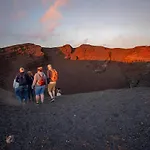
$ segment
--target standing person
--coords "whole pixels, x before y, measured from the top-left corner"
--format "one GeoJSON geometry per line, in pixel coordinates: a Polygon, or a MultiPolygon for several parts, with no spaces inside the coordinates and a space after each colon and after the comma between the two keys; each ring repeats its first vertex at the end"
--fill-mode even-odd
{"type": "Polygon", "coordinates": [[[56,83],[58,79],[58,74],[56,70],[51,67],[53,66],[49,64],[50,65],[47,65],[48,70],[47,71],[48,88],[48,92],[51,98],[52,103],[55,99],[55,95],[56,83]]]}
{"type": "Polygon", "coordinates": [[[34,78],[33,73],[30,71],[27,72],[27,73],[29,77],[28,88],[28,93],[29,101],[31,101],[31,98],[33,102],[34,100],[34,89],[33,91],[32,86],[34,78]]]}
{"type": "Polygon", "coordinates": [[[13,82],[13,86],[15,93],[16,97],[20,102],[21,100],[19,89],[19,84],[20,83],[16,82],[16,76],[13,82]]]}
{"type": "Polygon", "coordinates": [[[34,76],[33,84],[32,85],[32,89],[35,88],[36,102],[38,104],[39,104],[39,100],[41,99],[41,103],[45,102],[44,101],[44,95],[45,87],[47,83],[46,75],[44,74],[43,69],[42,67],[38,67],[37,70],[37,72],[34,76]]]}
{"type": "Polygon", "coordinates": [[[19,84],[19,89],[20,97],[22,102],[27,102],[28,98],[28,83],[29,79],[27,73],[26,73],[24,68],[22,66],[19,70],[19,73],[16,78],[16,82],[20,83],[19,84]]]}

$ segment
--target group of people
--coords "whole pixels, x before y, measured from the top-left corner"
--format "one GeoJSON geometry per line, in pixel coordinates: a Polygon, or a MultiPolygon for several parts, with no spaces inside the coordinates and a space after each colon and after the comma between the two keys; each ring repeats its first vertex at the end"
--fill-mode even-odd
{"type": "MultiPolygon", "coordinates": [[[[51,64],[47,65],[47,75],[43,72],[43,68],[42,67],[38,67],[37,69],[37,73],[35,73],[34,77],[33,74],[31,71],[26,72],[24,68],[22,66],[19,70],[19,72],[15,78],[13,84],[13,88],[15,89],[15,93],[18,100],[20,100],[20,102],[24,102],[25,104],[28,100],[31,101],[35,101],[38,105],[40,101],[42,104],[44,101],[44,94],[46,86],[48,87],[48,92],[52,103],[55,99],[56,93],[56,83],[58,79],[58,72],[54,69],[53,69],[51,64]]],[[[57,93],[59,97],[60,95],[60,89],[57,89],[57,93]]]]}

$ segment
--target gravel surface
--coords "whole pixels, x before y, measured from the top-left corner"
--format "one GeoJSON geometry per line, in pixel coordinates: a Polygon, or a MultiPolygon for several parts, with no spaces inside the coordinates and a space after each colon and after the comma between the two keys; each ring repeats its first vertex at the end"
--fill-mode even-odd
{"type": "Polygon", "coordinates": [[[74,150],[149,150],[150,148],[150,95],[150,88],[135,88],[133,89],[109,90],[105,91],[70,95],[58,97],[54,103],[50,103],[49,98],[46,98],[44,104],[37,105],[33,103],[29,103],[24,105],[16,105],[12,99],[12,104],[5,102],[4,104],[1,99],[0,108],[0,150],[74,150]],[[10,135],[14,135],[14,141],[8,145],[6,142],[6,136],[10,135]]]}

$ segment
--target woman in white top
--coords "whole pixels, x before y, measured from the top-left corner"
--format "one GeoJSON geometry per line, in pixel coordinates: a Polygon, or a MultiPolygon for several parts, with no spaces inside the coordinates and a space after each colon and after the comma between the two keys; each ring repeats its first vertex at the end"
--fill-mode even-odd
{"type": "Polygon", "coordinates": [[[17,99],[21,102],[20,92],[19,88],[19,84],[20,83],[16,82],[16,76],[13,82],[13,86],[15,93],[17,99]]]}

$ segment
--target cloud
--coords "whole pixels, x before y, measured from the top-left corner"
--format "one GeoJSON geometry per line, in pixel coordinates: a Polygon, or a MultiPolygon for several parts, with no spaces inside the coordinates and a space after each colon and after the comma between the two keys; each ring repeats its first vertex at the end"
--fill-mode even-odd
{"type": "Polygon", "coordinates": [[[73,46],[76,47],[77,47],[83,44],[89,44],[89,38],[85,38],[84,40],[81,40],[77,42],[75,41],[73,42],[73,46]]]}
{"type": "Polygon", "coordinates": [[[140,35],[136,34],[132,35],[134,34],[130,35],[125,35],[121,34],[117,36],[110,40],[106,41],[106,45],[107,43],[108,47],[115,48],[117,47],[122,48],[132,48],[136,46],[142,46],[149,45],[150,37],[145,35],[140,35]]]}
{"type": "Polygon", "coordinates": [[[48,0],[42,0],[42,4],[45,5],[47,4],[48,0]]]}
{"type": "Polygon", "coordinates": [[[14,0],[12,1],[13,5],[13,7],[10,17],[12,18],[10,19],[16,20],[20,20],[26,17],[27,15],[27,9],[25,7],[23,2],[18,0],[14,0]]]}
{"type": "Polygon", "coordinates": [[[25,11],[19,11],[13,14],[12,15],[12,19],[15,20],[19,20],[25,18],[27,16],[27,12],[25,11]]]}
{"type": "Polygon", "coordinates": [[[58,22],[55,22],[51,24],[47,27],[48,32],[50,32],[50,33],[54,31],[57,26],[58,28],[59,24],[58,22]]]}
{"type": "MultiPolygon", "coordinates": [[[[43,33],[47,38],[50,34],[54,34],[55,29],[59,26],[60,26],[60,21],[63,17],[61,16],[63,16],[61,12],[59,10],[61,7],[67,5],[68,1],[69,0],[53,0],[54,3],[53,3],[43,15],[40,19],[41,24],[42,22],[43,28],[43,33]]],[[[48,3],[48,0],[44,0],[42,0],[43,5],[44,4],[48,3]]],[[[52,2],[52,0],[49,0],[50,1],[52,2]]]]}
{"type": "Polygon", "coordinates": [[[68,0],[55,0],[54,4],[51,6],[49,8],[42,17],[41,20],[42,23],[52,20],[56,20],[54,21],[58,20],[57,21],[62,18],[62,14],[60,13],[59,8],[67,4],[68,0]]]}
{"type": "MultiPolygon", "coordinates": [[[[23,40],[29,39],[33,40],[35,39],[39,40],[46,41],[51,37],[53,36],[57,36],[59,34],[54,32],[57,27],[60,26],[60,21],[63,17],[62,12],[61,14],[60,8],[66,5],[68,5],[67,4],[69,0],[33,0],[32,3],[36,1],[40,2],[40,5],[43,5],[44,8],[47,8],[43,14],[41,18],[39,18],[39,22],[38,22],[40,27],[41,27],[39,31],[35,31],[35,33],[33,29],[33,32],[15,35],[19,40],[20,36],[23,40]],[[49,6],[49,8],[46,7],[49,6]]],[[[13,0],[13,10],[11,14],[11,19],[19,21],[19,20],[29,16],[30,10],[32,8],[30,8],[32,4],[29,5],[30,0],[25,1],[17,0],[13,0]]],[[[12,36],[14,35],[9,35],[12,36]]]]}
{"type": "Polygon", "coordinates": [[[85,40],[84,38],[83,44],[88,44],[89,39],[87,37],[85,40]]]}
{"type": "Polygon", "coordinates": [[[13,7],[16,8],[18,7],[18,0],[13,0],[13,7]]]}
{"type": "Polygon", "coordinates": [[[41,0],[41,1],[43,5],[47,5],[48,3],[54,1],[52,0],[41,0]]]}

